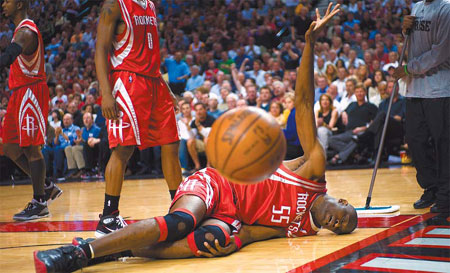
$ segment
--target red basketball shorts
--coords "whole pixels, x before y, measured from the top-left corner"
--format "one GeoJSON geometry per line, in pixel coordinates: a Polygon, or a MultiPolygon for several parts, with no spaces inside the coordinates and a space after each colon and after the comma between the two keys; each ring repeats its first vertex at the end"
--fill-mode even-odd
{"type": "Polygon", "coordinates": [[[234,197],[232,188],[230,184],[214,170],[210,168],[205,168],[186,178],[179,186],[171,206],[181,197],[187,195],[193,195],[198,197],[204,201],[207,209],[205,216],[205,218],[214,218],[222,221],[232,226],[238,231],[240,228],[240,221],[237,220],[237,208],[234,201],[234,197]]]}
{"type": "Polygon", "coordinates": [[[2,134],[3,142],[6,143],[13,143],[18,144],[22,147],[33,145],[35,146],[44,144],[49,106],[49,90],[47,84],[44,82],[40,82],[34,84],[21,87],[14,91],[9,101],[6,114],[4,118],[4,126],[2,134]]]}
{"type": "Polygon", "coordinates": [[[178,141],[179,137],[173,103],[168,88],[161,78],[154,78],[144,77],[132,72],[124,71],[117,71],[112,73],[110,78],[113,89],[113,94],[120,112],[120,119],[115,121],[108,120],[108,133],[110,149],[120,144],[124,146],[135,145],[140,149],[167,144],[178,141]]]}

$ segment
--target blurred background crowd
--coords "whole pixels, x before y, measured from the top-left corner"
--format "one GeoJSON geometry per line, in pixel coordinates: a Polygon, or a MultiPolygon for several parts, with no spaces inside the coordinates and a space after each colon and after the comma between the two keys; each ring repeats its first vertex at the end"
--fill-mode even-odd
{"type": "MultiPolygon", "coordinates": [[[[270,113],[284,129],[288,145],[287,159],[302,154],[295,127],[294,92],[297,68],[301,59],[304,46],[304,35],[315,16],[315,8],[324,9],[329,1],[315,0],[154,0],[157,9],[160,34],[161,60],[161,71],[179,100],[177,116],[181,139],[179,157],[185,173],[204,167],[208,161],[204,152],[208,131],[201,129],[210,127],[221,114],[231,109],[247,105],[259,107],[270,113]]],[[[410,0],[338,0],[342,11],[322,33],[315,47],[315,112],[319,138],[327,153],[330,165],[371,164],[376,153],[388,104],[387,99],[394,88],[393,69],[397,67],[403,44],[401,21],[404,15],[409,14],[414,3],[410,0]]],[[[37,24],[44,37],[47,80],[50,90],[51,102],[46,143],[43,150],[47,165],[47,175],[57,179],[102,178],[109,155],[106,124],[101,112],[101,100],[94,62],[97,23],[102,1],[74,0],[33,0],[30,6],[30,16],[37,24]],[[62,132],[69,136],[69,141],[62,136],[62,132]],[[87,144],[80,144],[83,137],[87,144]]],[[[391,154],[399,154],[400,150],[407,148],[403,135],[405,104],[400,94],[395,98],[383,156],[384,161],[391,154]]],[[[126,175],[141,174],[161,175],[160,148],[154,147],[141,151],[136,150],[128,166],[126,175]]],[[[2,16],[0,20],[0,51],[4,50],[11,40],[14,28],[11,20],[2,16]]],[[[4,116],[10,94],[7,85],[8,71],[0,71],[0,121],[4,116]]],[[[7,158],[0,156],[2,179],[8,179],[19,172],[7,158]]],[[[400,93],[404,92],[404,83],[400,82],[400,93]]]]}

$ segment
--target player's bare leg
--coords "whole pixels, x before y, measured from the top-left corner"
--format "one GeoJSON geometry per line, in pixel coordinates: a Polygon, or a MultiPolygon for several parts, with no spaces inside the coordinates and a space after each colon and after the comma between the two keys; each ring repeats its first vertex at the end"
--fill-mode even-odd
{"type": "MultiPolygon", "coordinates": [[[[152,218],[134,223],[122,229],[95,240],[91,244],[92,248],[96,257],[112,254],[132,249],[137,249],[149,246],[157,243],[160,238],[160,227],[155,218],[152,218]]],[[[197,220],[197,223],[201,222],[206,212],[206,205],[200,198],[192,195],[184,195],[171,207],[170,214],[180,208],[190,211],[194,215],[197,220]]],[[[177,224],[177,233],[188,235],[192,231],[194,227],[190,227],[190,230],[186,230],[186,225],[183,221],[177,224]]],[[[177,234],[170,234],[170,228],[169,228],[167,237],[174,236],[177,234]]]]}
{"type": "Polygon", "coordinates": [[[96,229],[95,234],[97,238],[105,235],[126,226],[127,224],[119,214],[119,202],[124,176],[126,166],[129,159],[133,153],[135,146],[121,146],[119,145],[114,148],[105,170],[105,180],[106,184],[105,189],[105,199],[103,211],[96,229]]]}
{"type": "MultiPolygon", "coordinates": [[[[191,249],[190,244],[187,237],[182,239],[174,242],[167,242],[161,243],[154,245],[132,250],[131,252],[132,256],[136,257],[155,258],[162,258],[166,259],[175,258],[187,258],[195,256],[198,256],[199,253],[193,253],[191,249]]],[[[226,232],[229,237],[232,231],[229,225],[222,221],[214,218],[209,218],[202,222],[199,227],[212,226],[221,227],[222,231],[226,232]]],[[[216,234],[210,232],[206,232],[201,234],[201,238],[204,238],[203,242],[206,242],[210,245],[215,246],[215,239],[218,239],[221,246],[225,245],[224,238],[217,238],[216,234]]],[[[203,250],[205,253],[206,245],[200,245],[201,243],[196,240],[196,246],[199,250],[203,250]]]]}
{"type": "Polygon", "coordinates": [[[134,152],[135,146],[122,146],[118,145],[117,147],[113,149],[111,156],[106,167],[105,174],[106,189],[105,190],[106,194],[114,196],[119,196],[121,192],[124,176],[126,166],[129,159],[134,152]]]}
{"type": "Polygon", "coordinates": [[[88,243],[84,243],[78,246],[72,245],[45,251],[37,251],[34,253],[36,270],[39,272],[54,272],[55,270],[72,272],[83,267],[87,266],[90,259],[127,251],[134,249],[141,249],[155,244],[159,242],[174,242],[183,239],[194,230],[197,224],[201,223],[206,213],[206,206],[203,200],[196,196],[192,195],[183,195],[171,208],[170,213],[163,217],[158,217],[140,221],[88,243]]]}
{"type": "Polygon", "coordinates": [[[182,180],[181,168],[180,163],[178,156],[179,145],[179,141],[161,146],[161,158],[162,170],[168,186],[171,197],[172,200],[178,187],[182,180]]]}

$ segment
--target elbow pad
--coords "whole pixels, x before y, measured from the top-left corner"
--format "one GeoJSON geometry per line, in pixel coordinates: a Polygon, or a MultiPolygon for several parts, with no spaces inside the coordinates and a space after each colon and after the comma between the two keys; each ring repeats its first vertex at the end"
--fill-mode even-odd
{"type": "Polygon", "coordinates": [[[13,42],[6,48],[5,53],[0,56],[0,68],[7,67],[5,66],[10,66],[15,60],[22,52],[22,47],[18,44],[14,42],[13,42]]]}

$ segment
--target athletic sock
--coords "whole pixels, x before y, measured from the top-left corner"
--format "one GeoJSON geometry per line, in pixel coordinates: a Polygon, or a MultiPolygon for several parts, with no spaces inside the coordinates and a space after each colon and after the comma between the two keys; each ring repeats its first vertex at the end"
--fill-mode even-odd
{"type": "Polygon", "coordinates": [[[83,250],[86,255],[88,259],[91,259],[93,255],[91,254],[93,254],[91,250],[90,244],[86,243],[84,244],[80,244],[79,247],[83,250]]]}
{"type": "Polygon", "coordinates": [[[109,215],[118,210],[118,208],[120,196],[110,196],[112,195],[105,194],[105,199],[103,212],[103,216],[109,215]]]}
{"type": "Polygon", "coordinates": [[[176,190],[169,190],[171,198],[171,200],[173,200],[175,196],[176,192],[176,190]]]}
{"type": "Polygon", "coordinates": [[[45,166],[45,162],[43,158],[29,162],[30,171],[30,175],[33,187],[33,191],[34,195],[38,196],[41,195],[45,195],[44,189],[45,181],[45,174],[46,170],[45,166]]]}

